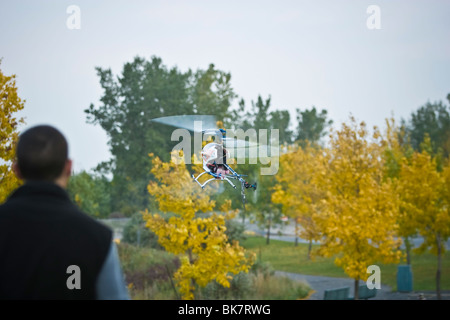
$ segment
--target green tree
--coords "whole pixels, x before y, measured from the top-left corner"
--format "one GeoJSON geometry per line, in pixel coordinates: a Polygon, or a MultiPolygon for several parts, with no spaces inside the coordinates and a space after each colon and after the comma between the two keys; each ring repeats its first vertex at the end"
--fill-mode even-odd
{"type": "Polygon", "coordinates": [[[216,69],[211,64],[206,71],[200,70],[194,73],[190,70],[183,72],[176,67],[167,68],[159,57],[152,57],[150,61],[137,56],[133,61],[125,64],[121,75],[116,78],[110,69],[96,68],[103,91],[100,105],[96,107],[92,104],[85,110],[88,123],[100,125],[108,134],[112,160],[98,165],[97,170],[110,170],[113,174],[111,199],[113,210],[122,212],[128,215],[151,206],[150,197],[146,189],[148,181],[152,179],[150,172],[151,164],[148,157],[150,152],[167,162],[170,158],[170,152],[176,143],[171,141],[171,135],[174,128],[150,121],[156,117],[202,113],[224,115],[234,96],[230,83],[230,75],[216,69]]]}
{"type": "Polygon", "coordinates": [[[251,128],[256,130],[263,129],[270,129],[271,123],[269,116],[269,109],[271,105],[271,99],[270,95],[265,101],[259,94],[256,101],[251,100],[251,107],[249,111],[247,107],[244,99],[239,100],[239,108],[230,113],[233,114],[232,119],[236,122],[232,123],[231,127],[240,128],[246,130],[251,128]]]}
{"type": "Polygon", "coordinates": [[[318,143],[321,138],[327,134],[327,128],[332,125],[333,121],[327,119],[328,110],[322,109],[319,114],[314,105],[311,110],[306,109],[303,111],[297,108],[297,119],[298,123],[296,140],[298,141],[303,145],[307,140],[313,144],[318,143]]]}
{"type": "Polygon", "coordinates": [[[247,109],[246,111],[246,105],[245,101],[242,97],[238,103],[238,107],[235,109],[230,110],[229,115],[230,115],[230,119],[224,123],[227,128],[236,129],[242,129],[245,131],[252,127],[252,124],[251,115],[247,109]]]}
{"type": "Polygon", "coordinates": [[[271,175],[260,175],[258,181],[257,198],[256,202],[249,206],[253,214],[256,223],[265,230],[266,236],[266,244],[270,244],[270,236],[272,232],[272,228],[282,223],[281,217],[283,216],[281,210],[281,206],[271,201],[273,191],[273,187],[276,183],[275,176],[271,175]]]}
{"type": "Polygon", "coordinates": [[[293,133],[289,128],[290,124],[290,116],[289,111],[285,110],[277,110],[270,113],[270,129],[279,129],[279,141],[280,145],[283,144],[289,145],[292,141],[292,137],[293,133]]]}
{"type": "MultiPolygon", "coordinates": [[[[405,125],[407,134],[412,146],[416,150],[420,150],[420,145],[424,140],[427,133],[431,140],[431,146],[434,153],[442,152],[445,158],[448,158],[450,154],[450,106],[445,104],[441,101],[432,103],[428,102],[416,111],[412,113],[408,123],[403,119],[403,124],[405,125]]],[[[450,103],[450,94],[447,97],[450,103]]]]}
{"type": "MultiPolygon", "coordinates": [[[[276,110],[270,112],[271,102],[271,96],[264,100],[259,94],[256,101],[251,100],[251,107],[249,111],[246,107],[245,101],[241,98],[238,110],[233,110],[233,119],[236,119],[235,127],[245,130],[254,129],[258,134],[260,129],[264,129],[268,130],[268,139],[273,136],[271,130],[275,129],[279,131],[279,143],[290,143],[291,139],[292,133],[289,129],[290,121],[290,116],[288,110],[276,110]]],[[[244,223],[246,216],[253,215],[258,224],[267,228],[267,240],[269,243],[270,231],[271,227],[281,223],[281,211],[278,205],[273,204],[271,200],[272,188],[275,183],[274,176],[261,175],[261,164],[253,164],[249,165],[240,165],[239,171],[249,175],[249,181],[257,180],[258,186],[256,192],[256,197],[249,196],[249,198],[256,198],[258,200],[248,205],[248,211],[241,211],[241,216],[244,223]]],[[[259,144],[265,144],[270,141],[259,141],[259,144]]]]}
{"type": "Polygon", "coordinates": [[[270,108],[271,104],[271,98],[270,96],[264,101],[261,96],[258,96],[256,102],[252,101],[253,119],[253,128],[257,130],[262,129],[269,129],[270,127],[270,121],[268,115],[269,114],[268,109],[270,108]]]}
{"type": "Polygon", "coordinates": [[[141,212],[137,212],[131,216],[128,222],[124,227],[122,241],[126,243],[132,244],[139,247],[149,247],[162,250],[163,248],[158,242],[158,238],[155,233],[146,227],[146,221],[144,220],[141,212]]]}
{"type": "Polygon", "coordinates": [[[85,171],[81,171],[80,173],[73,175],[69,181],[67,190],[71,198],[80,208],[82,210],[88,214],[96,218],[106,218],[111,213],[110,182],[104,177],[98,177],[90,174],[85,171]]]}
{"type": "Polygon", "coordinates": [[[210,64],[207,70],[198,70],[194,75],[193,84],[191,88],[190,95],[193,103],[194,113],[202,115],[215,115],[218,120],[225,121],[231,118],[230,117],[228,110],[233,100],[236,96],[231,86],[231,74],[215,69],[214,64],[210,64]]]}
{"type": "Polygon", "coordinates": [[[229,119],[226,123],[227,127],[234,129],[242,129],[245,131],[251,128],[256,130],[263,129],[272,130],[270,129],[275,129],[279,130],[279,140],[280,144],[288,144],[292,142],[293,132],[289,129],[290,125],[290,115],[288,110],[279,110],[269,111],[271,104],[271,96],[264,100],[259,94],[256,101],[251,101],[251,107],[249,111],[244,99],[239,99],[238,108],[230,111],[229,119]]]}

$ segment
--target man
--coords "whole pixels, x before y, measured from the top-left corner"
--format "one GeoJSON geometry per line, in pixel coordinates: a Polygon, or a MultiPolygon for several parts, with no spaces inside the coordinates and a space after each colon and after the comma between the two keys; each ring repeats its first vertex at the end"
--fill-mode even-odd
{"type": "Polygon", "coordinates": [[[226,161],[227,153],[226,149],[222,146],[218,144],[214,143],[209,143],[203,148],[202,153],[203,160],[204,166],[203,166],[205,170],[217,175],[218,175],[217,179],[223,179],[228,173],[229,175],[229,170],[225,167],[226,161]]]}
{"type": "Polygon", "coordinates": [[[130,299],[124,283],[116,248],[112,240],[112,230],[83,213],[70,200],[65,190],[71,174],[72,163],[68,156],[68,145],[63,135],[54,127],[41,125],[32,128],[20,135],[16,151],[16,161],[13,165],[13,169],[17,176],[24,181],[24,185],[15,190],[5,203],[0,206],[0,299],[130,299]]]}

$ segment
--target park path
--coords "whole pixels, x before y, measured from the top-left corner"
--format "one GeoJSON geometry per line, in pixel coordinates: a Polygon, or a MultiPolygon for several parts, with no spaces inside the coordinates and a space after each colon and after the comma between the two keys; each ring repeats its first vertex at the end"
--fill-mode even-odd
{"type": "MultiPolygon", "coordinates": [[[[278,276],[285,276],[293,280],[307,283],[314,291],[308,298],[308,300],[323,300],[324,292],[327,289],[335,289],[343,287],[350,287],[350,295],[354,296],[354,280],[349,278],[340,278],[320,276],[315,276],[284,272],[282,271],[277,271],[274,273],[278,276]]],[[[412,292],[406,293],[393,291],[389,285],[382,284],[380,289],[377,292],[376,297],[369,299],[372,300],[436,300],[436,293],[427,291],[425,292],[412,292]]],[[[445,290],[442,294],[442,300],[450,300],[450,292],[445,290]]],[[[364,284],[364,282],[360,280],[360,284],[364,284]]]]}
{"type": "MultiPolygon", "coordinates": [[[[285,276],[293,280],[304,282],[308,284],[314,291],[309,297],[309,300],[323,300],[324,292],[327,289],[335,289],[345,287],[350,287],[350,295],[354,295],[354,280],[349,278],[340,278],[320,276],[315,276],[292,273],[285,272],[281,271],[276,271],[276,276],[285,276]]],[[[377,296],[374,298],[381,298],[386,297],[391,292],[391,288],[383,284],[377,293],[377,296]]],[[[364,282],[360,280],[360,284],[364,284],[364,282]]]]}

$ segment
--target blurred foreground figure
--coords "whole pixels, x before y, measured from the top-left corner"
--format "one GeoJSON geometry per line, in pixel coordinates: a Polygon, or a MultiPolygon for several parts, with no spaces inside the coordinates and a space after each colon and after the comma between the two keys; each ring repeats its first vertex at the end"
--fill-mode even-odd
{"type": "Polygon", "coordinates": [[[77,206],[71,202],[65,190],[71,174],[72,162],[68,157],[68,147],[66,139],[59,131],[50,126],[36,126],[26,131],[20,136],[16,151],[16,161],[13,165],[14,173],[24,181],[24,185],[15,190],[5,203],[0,206],[0,299],[129,299],[115,245],[112,241],[112,231],[108,228],[79,210],[77,206]]]}

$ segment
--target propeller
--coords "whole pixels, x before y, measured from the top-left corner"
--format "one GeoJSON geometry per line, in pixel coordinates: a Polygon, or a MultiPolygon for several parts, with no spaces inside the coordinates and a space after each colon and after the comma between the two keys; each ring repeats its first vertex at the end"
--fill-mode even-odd
{"type": "Polygon", "coordinates": [[[175,116],[169,116],[152,119],[151,121],[162,124],[171,126],[177,128],[184,129],[196,133],[202,133],[204,141],[208,137],[214,137],[214,141],[217,143],[222,143],[229,152],[231,157],[234,158],[237,156],[248,159],[258,157],[259,148],[264,147],[268,148],[267,146],[251,141],[257,139],[257,136],[249,137],[249,141],[245,140],[244,131],[239,132],[232,130],[225,131],[223,128],[218,128],[216,115],[177,115],[175,116]],[[239,139],[238,136],[243,136],[244,139],[239,139]]]}

